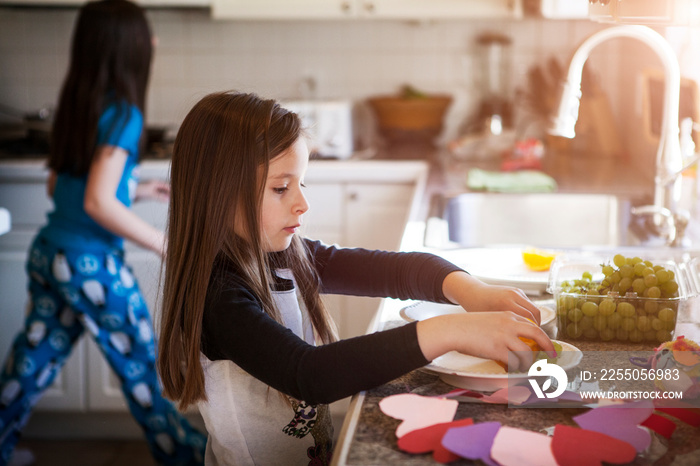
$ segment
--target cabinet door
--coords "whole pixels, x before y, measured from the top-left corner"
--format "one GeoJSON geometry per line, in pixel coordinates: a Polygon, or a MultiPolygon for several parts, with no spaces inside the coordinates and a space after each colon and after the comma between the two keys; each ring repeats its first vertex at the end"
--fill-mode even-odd
{"type": "MultiPolygon", "coordinates": [[[[345,226],[345,242],[347,246],[394,251],[399,249],[401,238],[407,222],[414,188],[413,184],[346,184],[345,226]]],[[[341,322],[342,336],[346,338],[366,333],[370,322],[381,302],[381,298],[372,298],[343,296],[343,313],[341,322]]]]}
{"type": "MultiPolygon", "coordinates": [[[[87,357],[88,389],[88,407],[90,411],[123,411],[127,409],[121,390],[119,381],[107,363],[98,347],[91,340],[88,345],[87,357]]],[[[160,289],[161,269],[161,258],[155,253],[140,248],[127,242],[125,246],[125,259],[127,264],[131,269],[146,302],[151,316],[155,319],[159,312],[159,307],[162,302],[162,293],[160,289]]],[[[135,202],[132,210],[140,217],[161,230],[166,227],[168,204],[154,201],[135,202]]]]}
{"type": "Polygon", "coordinates": [[[212,16],[216,19],[329,19],[348,17],[355,15],[355,0],[212,0],[212,16]]]}
{"type": "Polygon", "coordinates": [[[522,17],[522,0],[434,0],[430,1],[420,0],[356,0],[359,4],[357,8],[360,14],[379,17],[405,19],[444,19],[467,18],[517,18],[522,17]]]}
{"type": "Polygon", "coordinates": [[[327,244],[341,244],[343,240],[343,213],[344,193],[342,184],[338,183],[330,184],[317,184],[309,183],[304,193],[310,208],[303,216],[302,221],[301,234],[312,239],[317,239],[327,244]]]}
{"type": "MultiPolygon", "coordinates": [[[[16,335],[23,327],[29,300],[27,290],[27,276],[25,268],[29,247],[37,230],[24,229],[19,231],[13,231],[0,237],[0,355],[3,364],[16,335]]],[[[55,379],[51,386],[47,388],[37,405],[36,410],[48,410],[81,411],[85,409],[84,380],[83,370],[84,358],[84,344],[82,341],[74,346],[71,356],[55,379]]]]}

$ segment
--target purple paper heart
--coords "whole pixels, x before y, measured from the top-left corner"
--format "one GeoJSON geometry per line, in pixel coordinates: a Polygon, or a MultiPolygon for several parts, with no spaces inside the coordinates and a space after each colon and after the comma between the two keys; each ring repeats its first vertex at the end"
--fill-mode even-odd
{"type": "Polygon", "coordinates": [[[481,460],[489,466],[498,466],[498,464],[491,459],[491,450],[493,443],[495,437],[501,427],[501,422],[487,422],[468,426],[452,428],[447,431],[442,439],[442,445],[451,452],[461,457],[476,460],[481,460]]]}
{"type": "Polygon", "coordinates": [[[650,445],[651,439],[649,432],[638,426],[653,413],[653,403],[645,400],[621,405],[612,405],[595,408],[572,419],[582,428],[602,433],[631,444],[639,452],[643,451],[650,445]]]}

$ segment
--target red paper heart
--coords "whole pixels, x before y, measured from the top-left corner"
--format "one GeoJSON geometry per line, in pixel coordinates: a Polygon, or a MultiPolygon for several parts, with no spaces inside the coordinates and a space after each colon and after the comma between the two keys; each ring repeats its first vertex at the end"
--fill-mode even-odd
{"type": "Polygon", "coordinates": [[[685,423],[694,427],[700,427],[700,409],[694,408],[672,407],[656,407],[656,410],[677,418],[685,423]]]}
{"type": "Polygon", "coordinates": [[[639,425],[646,427],[663,436],[669,440],[676,428],[676,424],[672,421],[662,416],[655,414],[653,414],[639,425]]]}
{"type": "Polygon", "coordinates": [[[398,439],[397,444],[400,450],[410,453],[419,454],[433,452],[433,458],[440,463],[449,463],[460,458],[442,446],[441,441],[444,435],[450,428],[467,426],[473,424],[473,420],[469,418],[449,422],[437,424],[409,432],[398,439]]]}
{"type": "Polygon", "coordinates": [[[603,462],[615,464],[623,464],[631,462],[637,455],[636,449],[630,444],[601,433],[559,424],[555,426],[551,447],[556,461],[560,464],[570,466],[599,466],[603,462]]]}

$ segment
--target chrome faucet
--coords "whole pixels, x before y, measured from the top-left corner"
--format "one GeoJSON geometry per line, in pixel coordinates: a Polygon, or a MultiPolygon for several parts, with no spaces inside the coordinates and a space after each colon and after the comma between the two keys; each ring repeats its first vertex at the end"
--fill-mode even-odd
{"type": "Polygon", "coordinates": [[[666,240],[667,245],[681,246],[684,231],[689,219],[689,214],[678,209],[681,193],[681,174],[684,169],[679,133],[680,68],[675,53],[665,38],[649,27],[637,25],[626,25],[604,29],[589,36],[578,48],[571,59],[566,81],[563,85],[562,94],[557,114],[550,129],[550,134],[571,138],[575,137],[575,125],[577,120],[581,95],[581,83],[583,66],[592,50],[601,43],[613,38],[624,37],[638,39],[654,50],[660,58],[664,68],[665,80],[661,132],[656,158],[654,201],[653,205],[632,208],[632,215],[651,215],[653,234],[666,240]]]}

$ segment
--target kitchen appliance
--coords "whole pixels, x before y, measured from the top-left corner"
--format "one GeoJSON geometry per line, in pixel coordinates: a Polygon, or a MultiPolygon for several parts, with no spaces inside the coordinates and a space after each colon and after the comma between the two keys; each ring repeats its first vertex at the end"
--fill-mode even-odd
{"type": "Polygon", "coordinates": [[[282,106],[298,114],[302,121],[302,125],[308,136],[309,150],[312,156],[318,158],[329,158],[346,159],[352,156],[354,148],[352,116],[353,103],[348,100],[296,100],[280,102],[282,106]]]}

